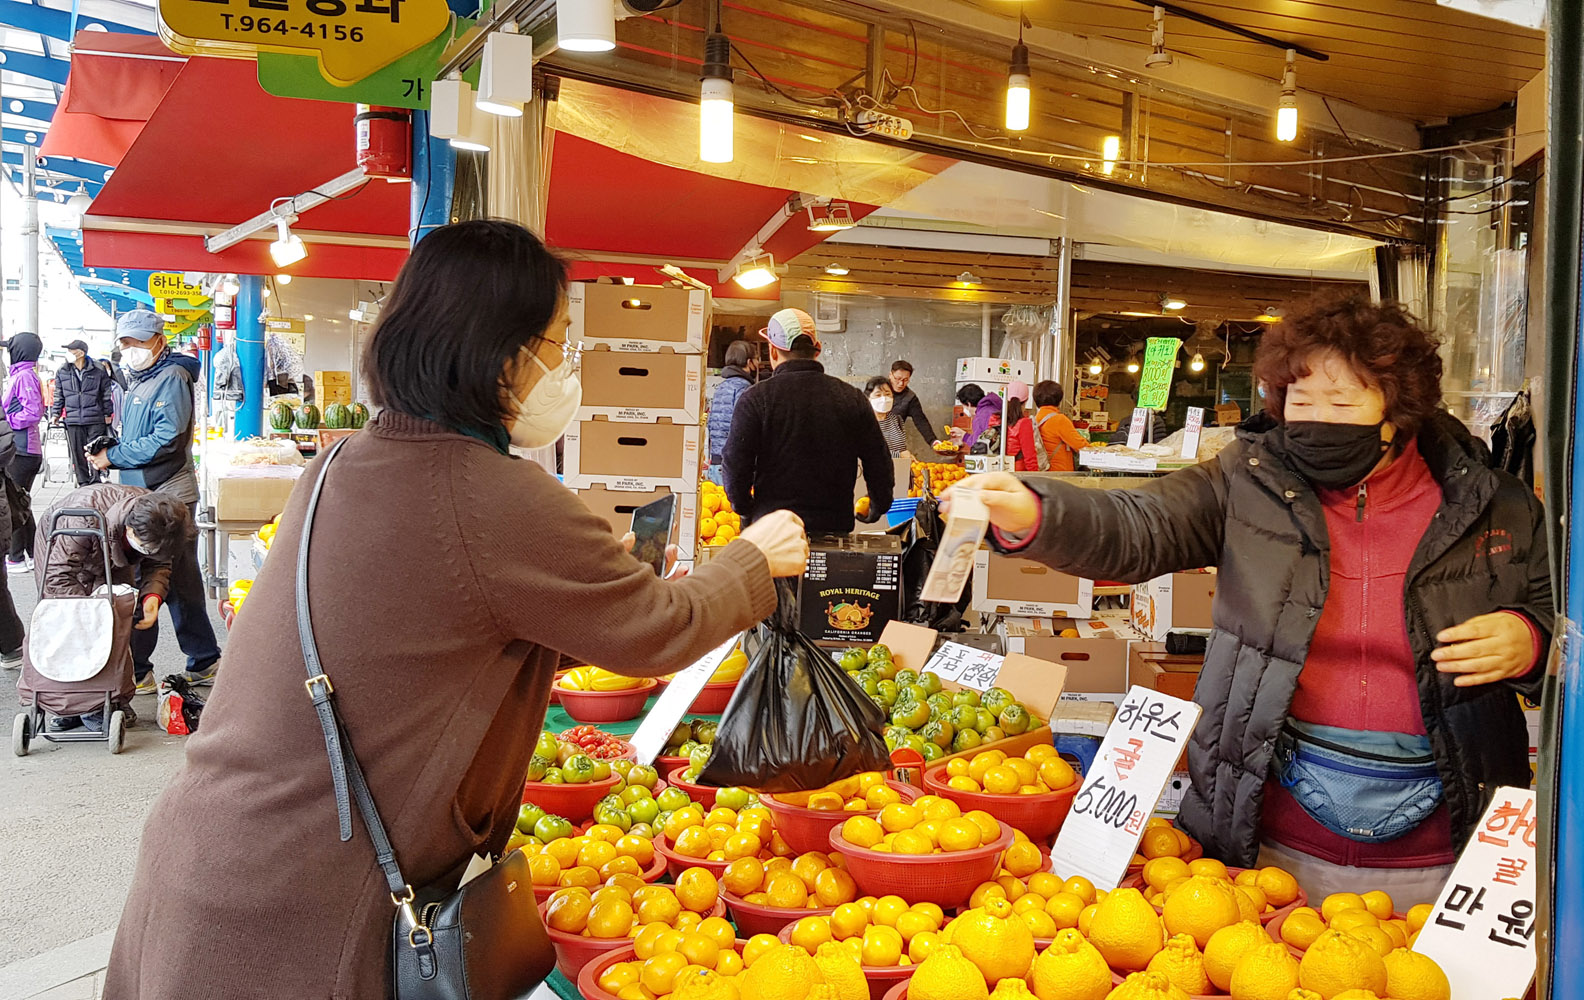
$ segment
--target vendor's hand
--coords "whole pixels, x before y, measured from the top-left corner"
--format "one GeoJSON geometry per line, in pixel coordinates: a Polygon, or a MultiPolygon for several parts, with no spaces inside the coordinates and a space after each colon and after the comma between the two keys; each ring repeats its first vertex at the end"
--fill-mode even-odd
{"type": "Polygon", "coordinates": [[[1481,685],[1523,675],[1534,666],[1534,641],[1530,626],[1517,615],[1506,611],[1476,616],[1463,623],[1441,631],[1435,641],[1444,644],[1431,653],[1439,672],[1458,675],[1454,680],[1455,686],[1466,687],[1481,685]]]}
{"type": "Polygon", "coordinates": [[[96,453],[87,453],[88,461],[91,466],[95,469],[101,471],[107,470],[111,464],[106,451],[101,451],[96,453]]]}
{"type": "Polygon", "coordinates": [[[772,577],[799,577],[807,567],[809,544],[802,520],[790,510],[776,510],[743,529],[739,537],[760,549],[767,559],[772,577]]]}
{"type": "MultiPolygon", "coordinates": [[[[663,578],[682,577],[689,575],[686,570],[677,571],[676,564],[680,557],[680,548],[675,545],[667,545],[664,554],[665,572],[662,574],[663,578]]],[[[626,552],[630,553],[636,542],[635,532],[629,531],[621,537],[620,542],[626,552]]]]}
{"type": "Polygon", "coordinates": [[[991,523],[1005,534],[1020,536],[1034,529],[1039,524],[1040,498],[1013,474],[1006,472],[992,472],[969,477],[948,488],[941,496],[941,510],[949,513],[952,493],[960,489],[976,489],[989,512],[991,523]]]}
{"type": "Polygon", "coordinates": [[[160,597],[154,595],[149,595],[142,600],[142,618],[133,625],[136,630],[144,630],[154,627],[158,620],[158,613],[161,603],[160,597]]]}

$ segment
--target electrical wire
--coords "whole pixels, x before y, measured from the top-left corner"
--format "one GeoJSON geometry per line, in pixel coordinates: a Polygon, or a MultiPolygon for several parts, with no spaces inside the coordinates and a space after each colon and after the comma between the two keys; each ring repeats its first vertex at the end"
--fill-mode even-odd
{"type": "MultiPolygon", "coordinates": [[[[1004,140],[1009,138],[1001,133],[993,132],[982,134],[957,110],[949,108],[934,111],[924,104],[915,87],[911,84],[898,86],[890,77],[888,71],[883,71],[883,78],[893,86],[898,97],[904,94],[910,95],[914,107],[922,113],[935,117],[951,116],[956,118],[968,133],[980,141],[995,140],[1004,140]]],[[[869,98],[870,103],[876,103],[875,110],[879,110],[878,103],[869,98]]],[[[860,97],[859,102],[863,106],[864,97],[860,97]]]]}
{"type": "Polygon", "coordinates": [[[801,105],[824,109],[834,107],[849,107],[846,98],[837,94],[818,99],[800,98],[788,92],[774,82],[758,69],[748,56],[734,43],[730,43],[731,51],[741,59],[752,76],[756,78],[767,87],[785,99],[801,105]]]}

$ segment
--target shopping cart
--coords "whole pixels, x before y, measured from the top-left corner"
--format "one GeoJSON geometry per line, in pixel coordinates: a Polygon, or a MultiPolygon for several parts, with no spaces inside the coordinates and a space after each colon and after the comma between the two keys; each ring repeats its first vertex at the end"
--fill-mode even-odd
{"type": "Polygon", "coordinates": [[[47,423],[42,444],[42,481],[46,484],[56,484],[75,485],[75,475],[69,452],[68,440],[63,426],[47,423]]]}
{"type": "Polygon", "coordinates": [[[130,644],[132,625],[138,602],[135,587],[114,585],[105,519],[98,511],[88,508],[65,508],[51,514],[46,549],[37,558],[47,560],[57,537],[72,536],[95,538],[104,561],[105,583],[88,596],[41,597],[34,609],[24,647],[18,693],[23,710],[14,718],[13,749],[16,756],[25,756],[33,739],[41,738],[54,742],[106,742],[112,754],[121,752],[127,715],[120,708],[129,704],[134,692],[134,675],[130,644]],[[56,732],[47,731],[46,717],[83,716],[98,712],[98,729],[86,723],[80,728],[56,732]],[[60,522],[68,517],[76,523],[62,527],[60,522]]]}

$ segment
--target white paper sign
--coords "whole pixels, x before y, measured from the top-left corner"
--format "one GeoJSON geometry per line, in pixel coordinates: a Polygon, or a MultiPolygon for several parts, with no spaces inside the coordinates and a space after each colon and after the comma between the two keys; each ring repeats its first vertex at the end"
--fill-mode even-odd
{"type": "Polygon", "coordinates": [[[1184,439],[1180,457],[1192,460],[1196,459],[1203,425],[1205,410],[1201,407],[1189,407],[1186,414],[1184,439]]]}
{"type": "Polygon", "coordinates": [[[732,652],[741,638],[740,634],[730,639],[676,675],[659,697],[629,742],[634,747],[638,764],[652,764],[683,717],[687,713],[709,679],[732,652]]]}
{"type": "Polygon", "coordinates": [[[936,674],[944,681],[950,681],[964,687],[983,692],[994,686],[1005,657],[955,642],[945,642],[927,662],[925,670],[936,674]]]}
{"type": "Polygon", "coordinates": [[[1130,430],[1127,445],[1129,449],[1137,450],[1142,445],[1150,411],[1142,407],[1137,407],[1133,412],[1130,430]]]}
{"type": "Polygon", "coordinates": [[[1109,892],[1120,883],[1139,844],[1148,818],[1158,805],[1202,709],[1197,704],[1134,685],[1123,700],[1055,842],[1052,852],[1055,873],[1062,877],[1082,876],[1109,892]]]}
{"type": "Polygon", "coordinates": [[[1533,790],[1501,786],[1459,859],[1413,949],[1436,960],[1450,979],[1452,1000],[1478,1000],[1524,996],[1536,972],[1534,937],[1537,919],[1536,864],[1536,802],[1533,790]]]}

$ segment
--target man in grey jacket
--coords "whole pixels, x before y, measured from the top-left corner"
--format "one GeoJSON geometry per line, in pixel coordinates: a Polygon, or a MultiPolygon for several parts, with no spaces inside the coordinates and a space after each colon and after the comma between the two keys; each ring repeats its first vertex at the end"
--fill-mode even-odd
{"type": "Polygon", "coordinates": [[[922,405],[915,392],[908,387],[914,370],[910,362],[900,359],[893,362],[890,373],[890,380],[893,391],[893,411],[902,423],[912,420],[927,443],[933,446],[941,440],[924,411],[922,405]]]}

